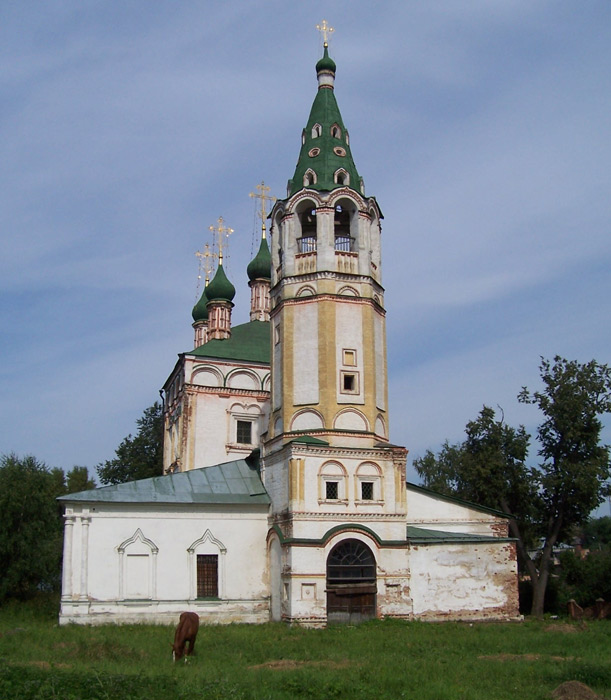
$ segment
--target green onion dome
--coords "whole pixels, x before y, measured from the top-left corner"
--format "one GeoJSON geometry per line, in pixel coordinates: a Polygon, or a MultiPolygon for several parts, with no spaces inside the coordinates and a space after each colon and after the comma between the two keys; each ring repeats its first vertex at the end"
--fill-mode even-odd
{"type": "Polygon", "coordinates": [[[203,321],[208,321],[208,312],[207,307],[208,299],[206,291],[208,287],[205,287],[203,292],[199,300],[193,308],[192,315],[194,322],[203,321]]]}
{"type": "Polygon", "coordinates": [[[266,238],[262,238],[259,250],[257,254],[247,267],[247,274],[250,281],[253,281],[257,279],[262,279],[271,280],[271,257],[266,238]]]}
{"type": "Polygon", "coordinates": [[[209,284],[205,291],[209,302],[216,301],[226,301],[231,302],[234,297],[236,292],[235,288],[228,279],[223,268],[222,262],[219,262],[216,273],[213,279],[209,284]]]}
{"type": "Polygon", "coordinates": [[[336,65],[334,61],[329,57],[328,53],[328,49],[326,45],[324,47],[324,54],[322,58],[318,61],[316,65],[316,69],[317,73],[325,70],[335,73],[336,69],[336,65]]]}

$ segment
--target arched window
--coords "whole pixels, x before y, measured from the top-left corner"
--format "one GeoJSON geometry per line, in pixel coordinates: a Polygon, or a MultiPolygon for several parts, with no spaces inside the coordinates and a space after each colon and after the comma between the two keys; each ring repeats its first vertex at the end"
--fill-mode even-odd
{"type": "Polygon", "coordinates": [[[322,134],[322,126],[319,124],[315,124],[312,128],[311,136],[314,138],[320,137],[322,134]]]}
{"type": "Polygon", "coordinates": [[[334,182],[340,185],[349,186],[350,180],[348,172],[344,169],[338,169],[334,174],[334,182]]]}
{"type": "Polygon", "coordinates": [[[304,187],[308,187],[316,184],[317,180],[317,175],[312,169],[308,169],[304,175],[304,179],[303,181],[304,187]]]}
{"type": "Polygon", "coordinates": [[[341,139],[341,129],[338,124],[333,124],[330,130],[332,138],[341,139]]]}
{"type": "Polygon", "coordinates": [[[332,584],[375,582],[376,578],[376,562],[370,549],[361,541],[354,539],[347,539],[336,545],[331,551],[327,560],[327,583],[332,584]]]}

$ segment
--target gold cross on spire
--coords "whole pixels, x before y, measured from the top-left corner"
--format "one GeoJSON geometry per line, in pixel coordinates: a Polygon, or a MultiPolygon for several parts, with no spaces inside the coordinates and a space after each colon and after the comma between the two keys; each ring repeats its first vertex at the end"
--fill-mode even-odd
{"type": "Polygon", "coordinates": [[[219,264],[222,264],[223,256],[223,248],[229,244],[224,242],[223,239],[226,238],[228,242],[229,237],[234,231],[233,229],[224,226],[224,220],[222,216],[217,219],[218,226],[211,225],[209,228],[216,240],[219,253],[219,264]]]}
{"type": "Polygon", "coordinates": [[[262,238],[266,238],[266,224],[265,224],[267,216],[266,205],[266,201],[275,202],[277,198],[267,194],[271,188],[265,185],[263,180],[256,188],[259,192],[258,194],[252,192],[248,195],[252,198],[255,198],[261,200],[261,209],[258,214],[262,221],[262,238]]]}
{"type": "Polygon", "coordinates": [[[328,39],[329,35],[335,31],[334,28],[328,25],[326,20],[324,18],[321,25],[316,24],[316,29],[321,32],[323,36],[324,46],[327,47],[328,45],[328,39]]]}
{"type": "Polygon", "coordinates": [[[197,280],[196,297],[196,301],[199,296],[202,275],[202,271],[205,276],[205,286],[208,286],[209,280],[217,254],[210,250],[210,243],[205,243],[203,251],[196,251],[195,254],[199,261],[197,280]]]}

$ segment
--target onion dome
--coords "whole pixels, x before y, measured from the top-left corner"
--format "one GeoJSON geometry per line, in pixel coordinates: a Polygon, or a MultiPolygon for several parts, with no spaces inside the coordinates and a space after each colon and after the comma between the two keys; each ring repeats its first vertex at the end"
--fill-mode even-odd
{"type": "Polygon", "coordinates": [[[199,300],[193,308],[192,315],[194,322],[203,321],[208,321],[208,311],[207,307],[208,299],[206,291],[208,287],[205,287],[203,292],[199,300]]]}
{"type": "Polygon", "coordinates": [[[317,74],[323,71],[327,71],[335,73],[336,69],[336,65],[334,61],[329,57],[327,45],[325,43],[324,50],[324,54],[322,58],[317,62],[316,67],[317,74]]]}
{"type": "Polygon", "coordinates": [[[257,279],[271,280],[271,257],[266,238],[262,238],[259,250],[257,254],[247,267],[248,280],[253,281],[257,279]]]}
{"type": "Polygon", "coordinates": [[[225,274],[221,260],[217,268],[216,273],[213,279],[209,284],[205,291],[207,297],[209,302],[218,301],[224,301],[231,302],[235,295],[236,291],[234,287],[225,274]]]}

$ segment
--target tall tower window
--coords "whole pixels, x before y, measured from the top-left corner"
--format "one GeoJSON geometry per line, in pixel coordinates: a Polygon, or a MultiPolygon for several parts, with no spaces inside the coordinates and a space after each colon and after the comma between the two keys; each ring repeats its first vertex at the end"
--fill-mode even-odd
{"type": "Polygon", "coordinates": [[[312,133],[311,131],[312,138],[316,138],[321,136],[322,134],[322,126],[319,124],[315,124],[312,128],[312,133]]]}
{"type": "Polygon", "coordinates": [[[302,212],[299,216],[301,227],[301,236],[298,240],[298,249],[300,253],[316,252],[316,209],[312,208],[302,212]]]}
{"type": "Polygon", "coordinates": [[[338,204],[335,208],[334,224],[335,250],[342,252],[350,252],[352,249],[352,239],[350,235],[350,212],[345,208],[338,204]]]}
{"type": "Polygon", "coordinates": [[[331,128],[331,135],[332,137],[337,139],[341,139],[341,129],[338,124],[334,124],[331,128]]]}

